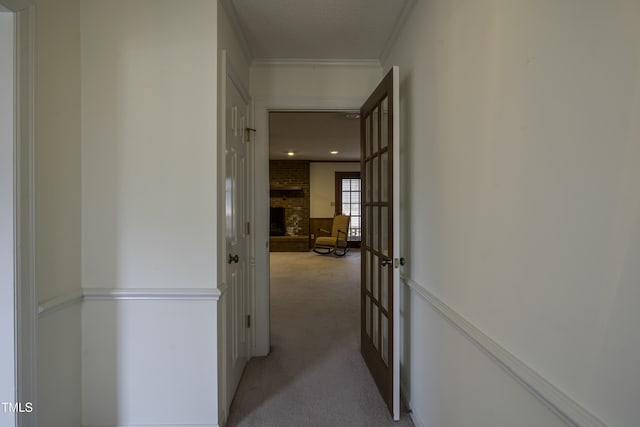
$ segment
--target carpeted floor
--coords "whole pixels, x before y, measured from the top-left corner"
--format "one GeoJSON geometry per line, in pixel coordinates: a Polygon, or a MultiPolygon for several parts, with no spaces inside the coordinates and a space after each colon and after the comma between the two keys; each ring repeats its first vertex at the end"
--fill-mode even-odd
{"type": "Polygon", "coordinates": [[[323,256],[312,253],[271,253],[271,331],[272,353],[266,357],[252,359],[248,364],[232,405],[228,423],[229,427],[276,426],[280,427],[393,426],[399,427],[414,426],[409,416],[404,413],[400,422],[394,423],[359,352],[360,326],[359,279],[360,253],[352,250],[346,257],[323,256]]]}

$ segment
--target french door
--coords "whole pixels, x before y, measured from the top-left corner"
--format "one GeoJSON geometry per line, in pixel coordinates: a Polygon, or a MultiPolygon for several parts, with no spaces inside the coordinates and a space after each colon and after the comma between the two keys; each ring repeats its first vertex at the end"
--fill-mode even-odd
{"type": "Polygon", "coordinates": [[[399,256],[399,99],[399,68],[394,66],[361,108],[361,171],[363,195],[363,222],[361,274],[361,352],[394,419],[398,421],[400,414],[399,365],[399,269],[405,260],[399,256]]]}

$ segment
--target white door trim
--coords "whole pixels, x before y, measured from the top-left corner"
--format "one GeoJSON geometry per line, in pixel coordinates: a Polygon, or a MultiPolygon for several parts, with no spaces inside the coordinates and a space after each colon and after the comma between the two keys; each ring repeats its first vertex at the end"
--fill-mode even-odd
{"type": "MultiPolygon", "coordinates": [[[[0,13],[0,237],[0,298],[0,325],[7,329],[0,334],[0,402],[17,403],[17,377],[16,318],[17,308],[16,304],[17,276],[17,201],[16,192],[17,170],[17,152],[15,124],[15,84],[16,76],[14,63],[15,59],[15,14],[3,9],[0,13]]],[[[4,404],[0,409],[0,426],[14,426],[17,414],[4,408],[4,404]]]]}
{"type": "Polygon", "coordinates": [[[253,157],[254,161],[253,216],[252,221],[254,232],[252,236],[253,246],[255,250],[255,283],[254,287],[255,315],[254,329],[255,339],[251,353],[255,356],[266,356],[270,351],[270,318],[269,309],[270,305],[269,292],[269,215],[269,161],[268,116],[270,111],[279,110],[297,111],[350,110],[359,110],[363,101],[361,97],[330,98],[320,97],[269,97],[267,98],[254,98],[254,116],[255,140],[253,157]]]}
{"type": "MultiPolygon", "coordinates": [[[[18,400],[25,402],[30,401],[37,409],[37,321],[38,315],[35,264],[36,231],[35,220],[35,41],[35,6],[31,5],[18,13],[17,27],[18,89],[17,93],[18,129],[18,183],[17,195],[21,201],[18,206],[19,210],[19,242],[21,246],[18,252],[18,291],[17,295],[18,307],[18,400]]],[[[38,425],[38,410],[22,415],[18,418],[18,427],[34,427],[38,425]]]]}
{"type": "Polygon", "coordinates": [[[35,8],[33,0],[0,0],[3,6],[14,12],[14,122],[13,157],[14,195],[13,203],[14,221],[14,300],[15,338],[14,344],[15,362],[15,401],[24,404],[31,402],[35,411],[29,413],[20,413],[17,418],[17,425],[21,427],[33,427],[37,425],[36,354],[36,341],[37,307],[35,285],[35,184],[34,151],[35,119],[34,108],[35,8]]]}
{"type": "MultiPolygon", "coordinates": [[[[394,265],[402,256],[401,225],[400,199],[401,193],[401,177],[400,173],[401,155],[400,121],[400,99],[399,92],[400,88],[399,73],[399,66],[392,66],[393,78],[393,105],[394,109],[392,118],[393,122],[393,193],[394,195],[392,208],[394,217],[393,224],[393,229],[394,265]]],[[[393,291],[394,295],[393,306],[393,314],[394,320],[393,329],[393,358],[394,362],[393,367],[393,406],[394,420],[398,421],[400,418],[400,339],[401,335],[400,322],[400,269],[398,265],[395,265],[393,271],[393,291]]]]}

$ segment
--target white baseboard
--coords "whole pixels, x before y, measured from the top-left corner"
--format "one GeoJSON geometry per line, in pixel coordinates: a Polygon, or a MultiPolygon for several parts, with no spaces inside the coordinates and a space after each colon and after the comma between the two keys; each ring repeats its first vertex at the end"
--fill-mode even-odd
{"type": "MultiPolygon", "coordinates": [[[[406,276],[402,276],[403,282],[416,293],[422,297],[459,331],[482,350],[504,370],[549,408],[569,426],[580,427],[607,427],[607,425],[552,384],[543,377],[501,346],[464,318],[452,308],[443,302],[427,289],[406,276]]],[[[416,414],[412,412],[412,417],[416,426],[425,426],[416,414]]]]}
{"type": "Polygon", "coordinates": [[[403,401],[404,405],[408,410],[411,418],[415,426],[416,427],[426,427],[426,423],[421,419],[418,413],[414,411],[412,403],[410,397],[408,393],[409,389],[407,385],[402,380],[400,385],[401,395],[401,400],[403,401]]]}
{"type": "Polygon", "coordinates": [[[132,425],[126,424],[128,425],[84,425],[81,427],[220,427],[219,424],[154,424],[136,425],[132,425]]]}

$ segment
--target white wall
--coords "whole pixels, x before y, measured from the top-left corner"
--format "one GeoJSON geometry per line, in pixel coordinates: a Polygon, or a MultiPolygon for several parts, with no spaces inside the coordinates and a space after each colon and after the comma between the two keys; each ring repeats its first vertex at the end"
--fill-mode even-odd
{"type": "MultiPolygon", "coordinates": [[[[35,272],[38,303],[43,304],[80,291],[80,127],[80,21],[78,0],[37,0],[35,7],[35,135],[35,227],[36,231],[35,272]]],[[[34,411],[40,425],[63,427],[80,425],[81,374],[79,361],[80,355],[80,312],[77,306],[70,305],[57,312],[38,319],[37,360],[37,397],[34,411]]]]}
{"type": "Polygon", "coordinates": [[[171,0],[130,2],[120,1],[86,0],[82,8],[83,192],[83,285],[90,288],[187,287],[216,287],[216,267],[210,262],[216,258],[216,196],[213,185],[216,179],[216,20],[216,3],[203,0],[189,1],[189,7],[171,0]]]}
{"type": "MultiPolygon", "coordinates": [[[[598,418],[613,427],[638,425],[640,390],[640,343],[639,334],[640,270],[636,261],[640,256],[640,167],[640,5],[634,0],[542,2],[458,1],[418,1],[384,68],[399,64],[401,76],[404,193],[403,202],[404,255],[409,261],[404,273],[415,283],[422,286],[598,418]]],[[[511,394],[497,374],[489,376],[480,369],[467,372],[465,366],[482,366],[487,358],[480,352],[459,357],[450,353],[434,354],[436,348],[450,349],[449,342],[458,339],[459,331],[446,322],[433,322],[433,308],[416,293],[406,288],[408,306],[404,377],[415,415],[427,425],[488,426],[526,425],[501,418],[507,409],[529,413],[540,404],[533,396],[511,394]],[[506,409],[500,399],[508,399],[512,408],[506,409]],[[456,420],[461,408],[469,412],[456,420]],[[437,404],[445,396],[446,404],[437,404]]],[[[548,425],[543,413],[525,421],[533,425],[548,425]]]]}
{"type": "Polygon", "coordinates": [[[250,84],[250,70],[248,62],[241,44],[236,35],[226,11],[223,6],[223,2],[218,1],[218,25],[217,29],[218,33],[218,50],[227,50],[227,66],[232,68],[244,88],[248,91],[250,84]]]}
{"type": "Polygon", "coordinates": [[[81,403],[82,399],[81,384],[81,354],[80,350],[81,328],[81,309],[80,304],[72,304],[59,310],[40,316],[38,322],[37,375],[38,398],[34,405],[34,409],[38,422],[37,426],[72,427],[79,427],[81,423],[81,403]]]}
{"type": "Polygon", "coordinates": [[[251,87],[252,95],[257,98],[271,97],[284,98],[305,98],[313,102],[312,106],[318,109],[322,109],[322,101],[343,99],[353,101],[359,109],[359,103],[364,100],[369,92],[375,88],[380,79],[380,68],[375,66],[339,65],[256,65],[251,68],[251,87]]]}
{"type": "Polygon", "coordinates": [[[43,302],[78,289],[80,285],[80,96],[80,33],[79,0],[39,0],[36,5],[36,112],[36,150],[35,157],[36,179],[36,226],[38,235],[36,249],[39,302],[43,302]]]}
{"type": "Polygon", "coordinates": [[[210,296],[217,286],[217,138],[217,2],[198,0],[183,2],[168,0],[83,0],[81,6],[82,40],[82,284],[93,296],[83,304],[82,416],[84,425],[116,424],[120,426],[141,424],[216,425],[218,412],[216,334],[216,300],[210,296]]]}
{"type": "Polygon", "coordinates": [[[313,218],[332,218],[335,214],[335,172],[339,172],[360,171],[360,163],[356,162],[310,162],[310,216],[313,218]]]}
{"type": "Polygon", "coordinates": [[[215,337],[216,319],[216,301],[187,300],[183,301],[152,299],[144,300],[90,300],[83,303],[83,426],[128,426],[157,425],[182,426],[188,425],[209,426],[217,425],[217,394],[216,371],[217,349],[215,337]]]}
{"type": "Polygon", "coordinates": [[[255,164],[254,199],[255,209],[254,228],[255,232],[256,310],[256,332],[255,355],[266,355],[269,351],[269,268],[268,249],[269,233],[268,229],[269,183],[268,120],[268,110],[323,110],[358,109],[377,85],[381,77],[381,68],[373,66],[337,65],[260,65],[251,67],[250,88],[254,103],[256,133],[255,138],[255,164]]]}
{"type": "MultiPolygon", "coordinates": [[[[14,292],[15,280],[14,255],[15,249],[14,228],[15,224],[14,213],[14,63],[14,13],[0,12],[0,237],[0,305],[0,325],[3,325],[3,332],[0,336],[0,402],[12,402],[16,401],[15,378],[15,313],[14,308],[15,296],[14,292]]],[[[13,426],[15,418],[13,414],[4,412],[0,406],[0,427],[13,426]]]]}
{"type": "Polygon", "coordinates": [[[404,356],[401,360],[401,374],[404,392],[409,401],[416,427],[462,426],[503,427],[561,427],[567,425],[540,401],[533,397],[529,391],[507,373],[449,322],[427,304],[418,293],[407,290],[401,303],[404,333],[400,340],[405,342],[404,356]]]}

